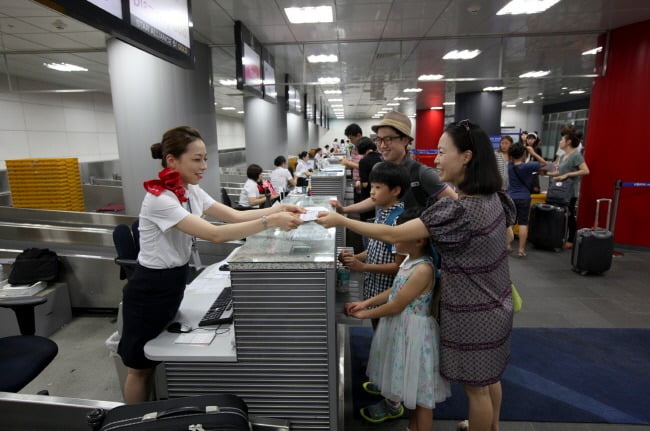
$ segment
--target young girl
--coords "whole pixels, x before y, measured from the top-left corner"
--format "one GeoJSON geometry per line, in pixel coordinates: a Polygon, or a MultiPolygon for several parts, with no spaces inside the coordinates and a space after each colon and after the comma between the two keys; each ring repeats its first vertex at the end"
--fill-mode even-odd
{"type": "Polygon", "coordinates": [[[398,226],[372,224],[346,218],[334,212],[319,215],[318,223],[326,227],[343,226],[363,235],[391,243],[410,241],[429,237],[442,256],[440,315],[440,374],[449,380],[463,385],[469,401],[469,426],[472,431],[498,430],[502,393],[500,380],[509,359],[512,324],[512,296],[506,244],[506,228],[514,223],[515,208],[513,202],[501,189],[502,183],[489,137],[480,127],[466,120],[447,126],[439,141],[436,161],[442,181],[451,183],[458,189],[458,199],[443,198],[430,205],[420,217],[398,226]]]}
{"type": "MultiPolygon", "coordinates": [[[[367,370],[367,375],[380,389],[389,411],[398,408],[401,400],[409,411],[409,431],[428,431],[432,429],[433,414],[432,410],[437,402],[441,402],[450,395],[450,384],[439,375],[438,358],[439,331],[437,323],[431,314],[432,307],[435,269],[429,254],[429,240],[425,238],[408,241],[395,242],[397,253],[409,255],[402,264],[391,288],[365,301],[348,303],[345,307],[347,314],[364,319],[381,318],[372,342],[367,370]],[[366,309],[372,306],[377,308],[366,309]]],[[[399,215],[398,225],[418,217],[422,211],[413,209],[399,215]]],[[[361,409],[361,415],[371,422],[377,415],[369,409],[383,408],[374,405],[361,409]]]]}

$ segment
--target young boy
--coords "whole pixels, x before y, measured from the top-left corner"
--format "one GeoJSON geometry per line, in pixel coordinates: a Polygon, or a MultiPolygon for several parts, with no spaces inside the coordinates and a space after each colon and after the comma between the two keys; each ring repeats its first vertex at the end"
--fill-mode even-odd
{"type": "MultiPolygon", "coordinates": [[[[363,296],[364,300],[371,298],[387,289],[391,288],[394,278],[404,257],[396,254],[392,245],[376,240],[370,239],[366,250],[356,255],[344,254],[339,257],[350,270],[364,273],[363,296]]],[[[375,165],[369,176],[370,188],[370,196],[374,203],[376,210],[375,223],[395,225],[397,216],[404,211],[404,204],[399,200],[408,189],[410,185],[408,173],[405,168],[397,164],[389,162],[382,162],[375,165]]],[[[373,330],[377,326],[379,319],[372,319],[373,330]]]]}

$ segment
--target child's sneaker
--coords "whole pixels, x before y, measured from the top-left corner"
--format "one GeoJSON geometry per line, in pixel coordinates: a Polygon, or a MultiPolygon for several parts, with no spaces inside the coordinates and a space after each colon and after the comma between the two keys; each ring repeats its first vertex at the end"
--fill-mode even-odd
{"type": "Polygon", "coordinates": [[[362,386],[365,391],[370,394],[375,395],[380,395],[381,393],[380,388],[375,385],[371,382],[364,382],[362,386]]]}
{"type": "Polygon", "coordinates": [[[384,399],[377,403],[364,408],[360,409],[361,416],[366,420],[372,423],[380,423],[386,420],[400,418],[404,413],[404,409],[401,403],[397,406],[393,406],[388,400],[384,399]]]}

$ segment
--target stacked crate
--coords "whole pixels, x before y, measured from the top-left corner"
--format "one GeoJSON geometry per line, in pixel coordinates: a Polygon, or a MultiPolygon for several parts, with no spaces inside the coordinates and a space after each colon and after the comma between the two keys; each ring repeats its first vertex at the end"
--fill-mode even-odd
{"type": "Polygon", "coordinates": [[[77,158],[36,158],[30,159],[6,160],[7,172],[11,192],[12,206],[22,208],[47,209],[52,210],[85,211],[81,180],[77,158]]]}

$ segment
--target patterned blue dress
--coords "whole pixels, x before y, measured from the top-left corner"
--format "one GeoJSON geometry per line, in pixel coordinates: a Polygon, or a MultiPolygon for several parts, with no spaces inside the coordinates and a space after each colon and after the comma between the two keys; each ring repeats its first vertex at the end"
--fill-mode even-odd
{"type": "MultiPolygon", "coordinates": [[[[394,401],[402,401],[406,408],[415,409],[416,405],[427,408],[434,409],[435,403],[444,401],[451,394],[449,383],[439,374],[439,330],[437,322],[431,315],[431,306],[433,291],[428,291],[415,298],[400,314],[382,317],[372,341],[367,370],[367,374],[371,381],[379,387],[383,396],[394,401]]],[[[433,265],[428,255],[413,260],[407,259],[403,262],[392,286],[388,302],[394,300],[400,290],[405,284],[418,265],[433,265]]]]}

